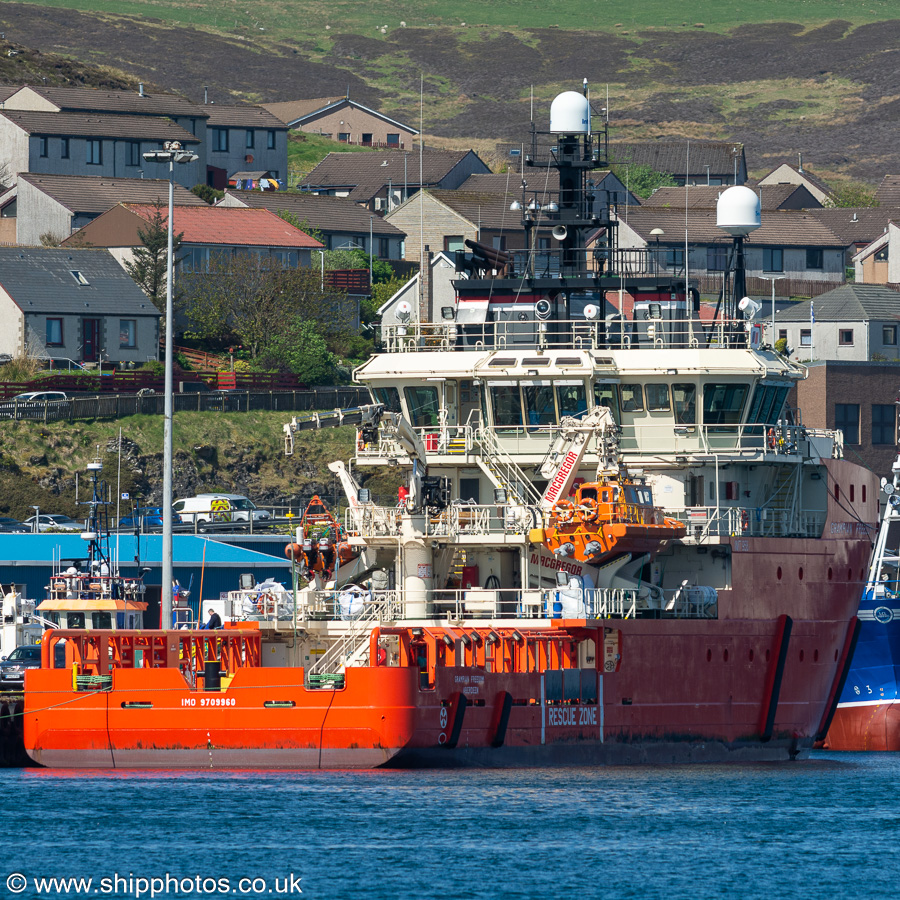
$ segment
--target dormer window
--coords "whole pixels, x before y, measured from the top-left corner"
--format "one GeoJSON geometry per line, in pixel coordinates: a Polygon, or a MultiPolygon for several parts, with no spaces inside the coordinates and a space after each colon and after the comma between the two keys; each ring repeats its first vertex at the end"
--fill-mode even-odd
{"type": "Polygon", "coordinates": [[[84,286],[91,284],[86,277],[78,270],[70,270],[70,273],[77,283],[84,286]]]}

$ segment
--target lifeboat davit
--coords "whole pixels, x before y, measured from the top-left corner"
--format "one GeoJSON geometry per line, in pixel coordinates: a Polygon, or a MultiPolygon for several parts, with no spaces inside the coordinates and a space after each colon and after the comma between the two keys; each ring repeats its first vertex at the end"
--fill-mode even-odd
{"type": "Polygon", "coordinates": [[[552,508],[547,526],[532,533],[532,541],[541,543],[556,555],[577,560],[592,565],[600,565],[612,555],[628,553],[653,557],[671,541],[682,538],[686,532],[686,524],[665,516],[662,510],[654,505],[650,486],[621,477],[579,484],[572,499],[559,500],[552,508]]]}
{"type": "Polygon", "coordinates": [[[329,579],[333,576],[335,569],[344,566],[359,556],[361,550],[348,542],[346,531],[328,509],[318,495],[314,495],[307,507],[301,520],[302,542],[288,544],[285,548],[285,554],[288,558],[298,561],[306,573],[317,573],[329,579]]]}

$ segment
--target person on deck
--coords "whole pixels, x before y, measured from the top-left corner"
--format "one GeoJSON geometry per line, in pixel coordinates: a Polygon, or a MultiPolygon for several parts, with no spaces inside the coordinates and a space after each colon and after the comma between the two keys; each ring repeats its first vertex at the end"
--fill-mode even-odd
{"type": "Polygon", "coordinates": [[[205,624],[201,625],[201,629],[212,630],[222,629],[222,620],[216,611],[211,606],[208,610],[209,614],[209,619],[205,624]]]}

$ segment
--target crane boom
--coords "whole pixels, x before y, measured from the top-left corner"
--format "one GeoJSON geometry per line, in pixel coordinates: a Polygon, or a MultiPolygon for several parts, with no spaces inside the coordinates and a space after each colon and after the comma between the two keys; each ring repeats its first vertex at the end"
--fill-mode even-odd
{"type": "Polygon", "coordinates": [[[561,420],[559,431],[540,468],[541,475],[548,479],[548,484],[538,504],[542,510],[548,511],[562,498],[568,495],[576,476],[581,462],[592,439],[596,440],[599,459],[597,470],[597,477],[617,474],[619,470],[618,449],[619,430],[608,406],[593,407],[583,418],[565,417],[561,420]]]}

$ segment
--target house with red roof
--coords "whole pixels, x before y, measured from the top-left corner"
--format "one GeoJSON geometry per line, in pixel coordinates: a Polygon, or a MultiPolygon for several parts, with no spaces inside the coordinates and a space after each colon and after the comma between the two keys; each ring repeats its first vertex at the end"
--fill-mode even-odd
{"type": "MultiPolygon", "coordinates": [[[[311,265],[311,251],[324,249],[321,243],[266,209],[176,205],[174,209],[173,226],[175,233],[183,235],[180,249],[177,255],[176,272],[202,272],[208,269],[211,254],[228,254],[253,253],[261,257],[272,257],[291,267],[311,265]]],[[[131,260],[135,249],[141,245],[139,231],[144,230],[157,212],[153,204],[120,203],[93,220],[61,244],[65,246],[106,248],[122,265],[131,260]]],[[[163,207],[163,219],[167,224],[167,209],[163,207]]]]}

